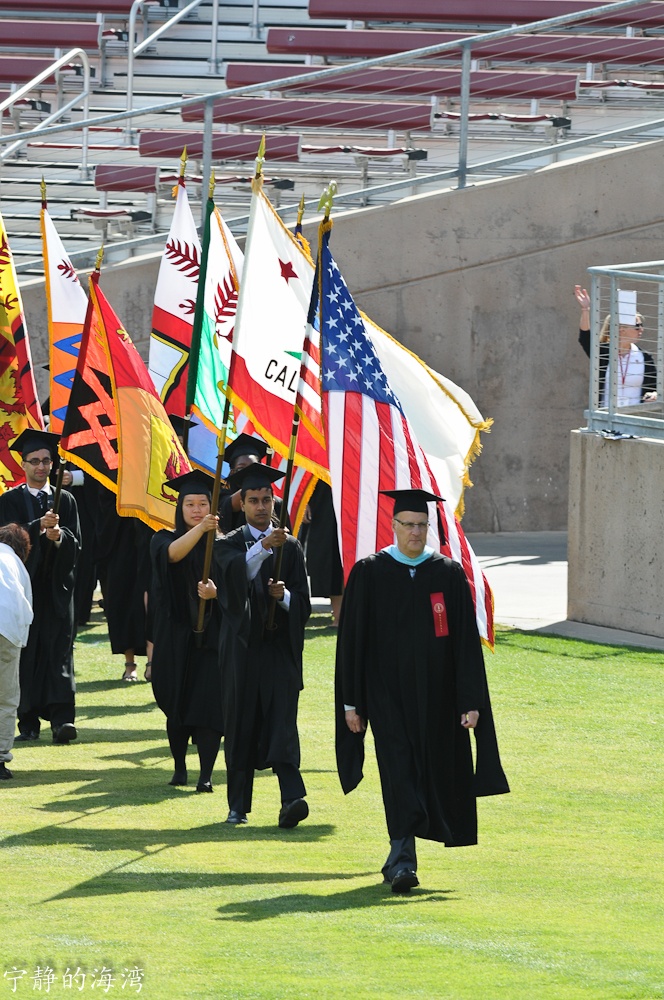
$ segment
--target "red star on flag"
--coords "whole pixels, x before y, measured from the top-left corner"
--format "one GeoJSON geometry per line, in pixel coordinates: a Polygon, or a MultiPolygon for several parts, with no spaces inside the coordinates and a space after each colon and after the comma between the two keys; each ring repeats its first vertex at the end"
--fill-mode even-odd
{"type": "Polygon", "coordinates": [[[298,278],[298,275],[294,269],[292,263],[289,261],[285,262],[280,259],[279,258],[279,262],[281,270],[281,275],[287,283],[290,278],[298,278]]]}

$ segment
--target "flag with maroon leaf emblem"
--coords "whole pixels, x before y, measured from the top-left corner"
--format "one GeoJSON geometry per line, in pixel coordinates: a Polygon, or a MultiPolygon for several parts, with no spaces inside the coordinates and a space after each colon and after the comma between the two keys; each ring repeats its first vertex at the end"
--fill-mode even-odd
{"type": "Polygon", "coordinates": [[[187,369],[191,344],[201,259],[201,245],[187,195],[184,177],[180,177],[177,189],[177,201],[159,272],[155,294],[150,342],[148,367],[149,373],[168,414],[184,417],[187,380],[187,369]]]}

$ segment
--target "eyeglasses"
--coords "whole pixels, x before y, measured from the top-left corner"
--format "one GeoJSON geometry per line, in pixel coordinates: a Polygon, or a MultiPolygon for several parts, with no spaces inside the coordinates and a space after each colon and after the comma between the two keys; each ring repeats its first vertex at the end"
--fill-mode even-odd
{"type": "Polygon", "coordinates": [[[634,325],[635,328],[639,329],[643,329],[644,324],[641,322],[636,322],[634,325]]]}
{"type": "Polygon", "coordinates": [[[395,517],[393,520],[397,523],[405,528],[409,531],[413,531],[416,530],[420,532],[422,531],[426,531],[429,525],[429,522],[418,522],[402,521],[395,517]]]}
{"type": "Polygon", "coordinates": [[[45,466],[49,466],[53,464],[53,460],[49,458],[47,459],[40,459],[35,458],[31,459],[26,459],[25,462],[35,468],[41,465],[45,466]]]}

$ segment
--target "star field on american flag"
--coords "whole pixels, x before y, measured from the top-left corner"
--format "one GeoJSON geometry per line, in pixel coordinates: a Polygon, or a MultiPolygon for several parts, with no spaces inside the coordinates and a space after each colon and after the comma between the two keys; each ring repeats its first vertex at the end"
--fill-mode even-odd
{"type": "Polygon", "coordinates": [[[322,286],[324,321],[321,337],[322,357],[322,381],[324,391],[357,392],[369,396],[376,401],[392,405],[401,410],[401,405],[390,387],[373,346],[365,332],[364,323],[326,243],[322,247],[322,286]]]}

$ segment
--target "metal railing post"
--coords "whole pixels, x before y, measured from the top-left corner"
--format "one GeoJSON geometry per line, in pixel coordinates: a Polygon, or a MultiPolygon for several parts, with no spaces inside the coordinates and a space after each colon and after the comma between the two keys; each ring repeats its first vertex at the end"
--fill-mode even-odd
{"type": "Polygon", "coordinates": [[[458,168],[458,188],[463,189],[466,185],[468,158],[469,121],[470,95],[471,51],[470,45],[464,44],[462,48],[462,72],[460,92],[460,122],[458,168]]]}
{"type": "Polygon", "coordinates": [[[258,40],[260,37],[260,4],[259,0],[253,0],[252,9],[252,18],[250,26],[252,40],[258,40]]]}
{"type": "Polygon", "coordinates": [[[204,226],[205,222],[207,199],[207,192],[209,191],[212,168],[212,158],[213,120],[214,112],[213,99],[208,99],[205,101],[204,124],[203,149],[201,199],[201,226],[204,226]]]}
{"type": "Polygon", "coordinates": [[[210,74],[217,75],[219,71],[218,58],[218,41],[219,19],[219,0],[213,0],[212,11],[211,42],[210,67],[210,74]]]}
{"type": "Polygon", "coordinates": [[[589,390],[589,429],[595,430],[597,421],[596,414],[601,402],[599,396],[599,347],[600,287],[601,280],[599,276],[592,275],[591,282],[590,329],[590,367],[589,390]]]}
{"type": "MultiPolygon", "coordinates": [[[[128,33],[127,74],[127,83],[126,106],[128,112],[133,111],[133,89],[134,69],[135,47],[136,23],[139,9],[143,6],[144,0],[133,0],[130,11],[128,33]]],[[[126,143],[131,144],[133,140],[133,119],[128,117],[125,129],[125,139],[126,143]]]]}
{"type": "Polygon", "coordinates": [[[661,404],[664,400],[664,269],[659,271],[661,278],[658,287],[657,334],[657,399],[661,404]]]}

